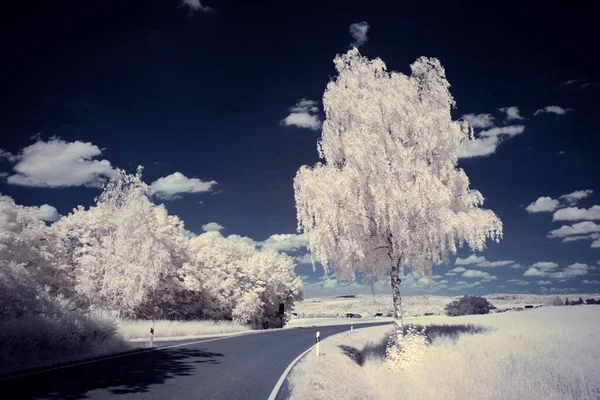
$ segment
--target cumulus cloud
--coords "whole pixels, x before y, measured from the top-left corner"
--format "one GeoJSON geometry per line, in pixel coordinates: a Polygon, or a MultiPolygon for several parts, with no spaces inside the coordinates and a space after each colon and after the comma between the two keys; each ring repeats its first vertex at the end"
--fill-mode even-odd
{"type": "Polygon", "coordinates": [[[600,285],[600,280],[589,280],[585,279],[580,282],[583,284],[591,284],[600,285]]]}
{"type": "Polygon", "coordinates": [[[460,272],[464,272],[467,270],[463,267],[457,267],[453,269],[449,272],[459,273],[460,272]]]}
{"type": "Polygon", "coordinates": [[[217,232],[221,231],[224,227],[221,225],[215,222],[210,222],[201,226],[204,232],[208,232],[217,231],[217,232]]]}
{"type": "Polygon", "coordinates": [[[172,174],[158,179],[150,185],[150,190],[152,194],[163,200],[173,200],[181,198],[180,194],[189,193],[200,193],[210,191],[217,182],[213,181],[205,182],[196,178],[188,178],[180,172],[176,172],[172,174]]]}
{"type": "Polygon", "coordinates": [[[530,284],[530,282],[525,280],[517,279],[511,279],[507,280],[508,283],[512,283],[518,285],[522,285],[522,286],[530,284]]]}
{"type": "Polygon", "coordinates": [[[321,126],[321,122],[318,115],[316,113],[320,110],[317,106],[317,102],[313,100],[309,100],[302,98],[304,99],[299,100],[297,104],[289,109],[290,113],[286,118],[281,121],[281,124],[285,126],[295,126],[301,128],[305,128],[313,130],[319,130],[321,126]]]}
{"type": "Polygon", "coordinates": [[[600,239],[600,233],[593,233],[593,234],[581,236],[568,236],[564,238],[563,238],[561,242],[565,243],[583,240],[591,240],[600,239]]]}
{"type": "Polygon", "coordinates": [[[470,113],[472,114],[464,114],[461,118],[469,122],[470,125],[474,128],[487,128],[495,126],[494,117],[490,114],[486,113],[476,114],[470,113]]]}
{"type": "Polygon", "coordinates": [[[517,263],[516,263],[512,265],[511,264],[510,268],[515,269],[519,269],[523,267],[521,264],[517,263]]]}
{"type": "Polygon", "coordinates": [[[540,285],[548,285],[552,283],[551,281],[547,280],[541,280],[537,282],[540,285]]]}
{"type": "Polygon", "coordinates": [[[600,232],[600,225],[590,221],[585,221],[583,222],[577,223],[570,226],[564,225],[561,228],[550,231],[547,236],[549,238],[561,238],[572,235],[584,235],[597,232],[600,232]]]}
{"type": "Polygon", "coordinates": [[[565,109],[559,106],[554,105],[550,105],[535,111],[534,116],[545,113],[550,113],[558,115],[563,115],[567,113],[571,109],[565,109]]]}
{"type": "Polygon", "coordinates": [[[530,213],[551,212],[555,210],[560,206],[560,202],[550,197],[539,197],[537,200],[526,207],[526,211],[530,213]]]}
{"type": "Polygon", "coordinates": [[[33,144],[24,148],[18,156],[4,157],[8,160],[17,163],[12,167],[15,173],[6,177],[7,183],[15,185],[33,187],[69,187],[76,186],[101,187],[115,172],[109,161],[105,160],[93,160],[103,153],[97,146],[87,142],[67,142],[58,138],[52,138],[47,141],[39,140],[33,144]]]}
{"type": "Polygon", "coordinates": [[[46,204],[39,206],[39,210],[40,218],[45,221],[49,222],[53,222],[59,219],[62,215],[58,212],[56,208],[50,205],[46,204]]]}
{"type": "Polygon", "coordinates": [[[458,158],[470,158],[475,157],[486,156],[494,153],[500,142],[499,138],[496,136],[492,136],[488,137],[480,138],[475,138],[471,140],[465,140],[461,145],[459,149],[459,153],[458,158]]]}
{"type": "Polygon", "coordinates": [[[294,251],[306,247],[308,244],[308,240],[305,234],[274,234],[264,241],[257,243],[264,248],[271,248],[275,249],[279,251],[294,251]]]}
{"type": "Polygon", "coordinates": [[[556,272],[549,275],[555,279],[566,279],[584,275],[588,273],[589,266],[584,263],[575,263],[570,265],[561,272],[556,272]]]}
{"type": "Polygon", "coordinates": [[[596,239],[595,241],[594,239],[594,243],[593,241],[590,247],[593,248],[600,248],[600,239],[596,239]]]}
{"type": "Polygon", "coordinates": [[[475,270],[466,270],[462,275],[463,278],[482,278],[485,280],[492,280],[497,278],[498,277],[489,274],[489,273],[481,271],[475,270]]]}
{"type": "Polygon", "coordinates": [[[370,28],[368,22],[365,21],[361,22],[350,24],[349,31],[354,40],[350,45],[350,47],[359,47],[368,41],[367,33],[370,28]]]}
{"type": "Polygon", "coordinates": [[[537,262],[532,265],[532,267],[542,271],[550,271],[555,269],[559,266],[557,263],[551,262],[537,262]]]}
{"type": "Polygon", "coordinates": [[[294,257],[294,261],[298,264],[312,264],[311,258],[311,254],[309,253],[307,253],[300,256],[294,257]]]}
{"type": "Polygon", "coordinates": [[[570,205],[573,205],[579,201],[592,195],[593,194],[593,190],[578,190],[580,191],[575,191],[571,193],[563,195],[560,196],[559,199],[564,201],[570,205]]]}
{"type": "Polygon", "coordinates": [[[201,4],[200,0],[182,0],[181,2],[182,6],[188,8],[190,12],[194,13],[199,11],[204,12],[210,12],[214,11],[211,7],[205,6],[201,4]]]}
{"type": "Polygon", "coordinates": [[[509,120],[520,120],[524,119],[520,114],[519,108],[516,106],[509,106],[511,107],[507,107],[499,108],[499,111],[504,112],[506,115],[506,119],[509,120]]]}
{"type": "Polygon", "coordinates": [[[545,272],[533,267],[530,267],[523,275],[523,276],[528,277],[539,277],[546,276],[546,272],[545,272]]]}
{"type": "Polygon", "coordinates": [[[11,162],[16,162],[18,159],[18,157],[10,152],[0,148],[0,161],[5,160],[11,162]]]}
{"type": "Polygon", "coordinates": [[[570,207],[558,210],[553,215],[553,221],[566,220],[600,220],[600,205],[595,205],[588,209],[582,209],[575,207],[570,207]]]}
{"type": "Polygon", "coordinates": [[[479,267],[496,267],[509,265],[515,262],[511,260],[505,260],[491,262],[487,260],[482,256],[476,256],[474,253],[465,259],[458,257],[455,262],[455,265],[469,265],[474,264],[479,267]]]}
{"type": "Polygon", "coordinates": [[[477,264],[477,263],[486,261],[485,257],[481,256],[477,256],[473,254],[471,255],[465,259],[458,257],[457,258],[455,262],[455,265],[462,265],[477,264]]]}
{"type": "Polygon", "coordinates": [[[478,134],[482,137],[496,137],[500,135],[507,135],[511,137],[515,136],[524,132],[525,127],[522,125],[514,125],[512,126],[498,127],[492,128],[488,130],[483,131],[478,134]]]}

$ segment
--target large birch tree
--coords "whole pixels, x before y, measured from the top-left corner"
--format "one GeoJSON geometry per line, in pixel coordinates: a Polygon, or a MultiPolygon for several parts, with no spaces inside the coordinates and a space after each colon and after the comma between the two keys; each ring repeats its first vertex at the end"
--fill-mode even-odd
{"type": "Polygon", "coordinates": [[[399,269],[406,266],[414,272],[432,277],[432,266],[443,261],[448,263],[448,255],[466,242],[474,252],[483,250],[488,237],[497,241],[502,237],[502,222],[492,211],[480,208],[484,199],[480,192],[469,188],[469,180],[463,169],[457,167],[459,148],[464,141],[473,140],[473,131],[467,121],[452,121],[451,110],[455,105],[443,67],[437,59],[422,57],[412,64],[410,76],[397,72],[388,72],[382,59],[368,60],[355,47],[345,54],[336,56],[334,62],[338,75],[327,86],[323,96],[323,105],[326,116],[317,148],[321,161],[312,167],[302,166],[294,178],[294,188],[299,232],[307,234],[313,261],[320,261],[326,270],[334,269],[338,279],[352,279],[356,273],[374,273],[381,279],[389,274],[393,292],[395,345],[399,348],[403,330],[399,269]]]}

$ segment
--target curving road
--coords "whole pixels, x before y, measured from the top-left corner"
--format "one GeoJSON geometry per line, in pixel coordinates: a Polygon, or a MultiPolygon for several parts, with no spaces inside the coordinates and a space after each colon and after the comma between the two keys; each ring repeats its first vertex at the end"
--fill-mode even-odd
{"type": "MultiPolygon", "coordinates": [[[[162,343],[163,348],[102,360],[0,381],[0,398],[7,399],[102,399],[114,398],[162,400],[170,399],[193,400],[208,399],[255,399],[266,400],[284,371],[295,358],[314,344],[316,330],[320,331],[321,339],[349,329],[348,325],[295,328],[267,331],[248,335],[174,343],[162,343]]],[[[355,329],[389,323],[390,322],[355,324],[355,329]]],[[[277,399],[287,397],[285,384],[277,399]]]]}

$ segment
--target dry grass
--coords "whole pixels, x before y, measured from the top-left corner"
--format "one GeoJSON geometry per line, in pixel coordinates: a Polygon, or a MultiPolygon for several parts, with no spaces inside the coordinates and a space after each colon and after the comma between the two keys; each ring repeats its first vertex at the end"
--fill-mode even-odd
{"type": "Polygon", "coordinates": [[[600,352],[600,306],[547,307],[526,312],[458,317],[435,317],[437,329],[423,317],[418,322],[429,327],[431,344],[422,360],[407,370],[394,373],[388,372],[381,357],[385,349],[385,336],[391,327],[362,328],[328,339],[321,343],[322,355],[318,359],[312,351],[294,369],[290,378],[291,399],[489,399],[600,399],[600,377],[597,373],[597,356],[600,352]],[[478,325],[494,328],[487,332],[471,334],[478,325]]]}
{"type": "Polygon", "coordinates": [[[200,321],[179,321],[159,320],[155,321],[135,320],[122,320],[118,322],[118,330],[122,337],[128,340],[139,339],[149,340],[150,328],[154,325],[155,340],[159,340],[162,338],[180,338],[202,336],[212,336],[242,332],[246,332],[251,330],[250,326],[243,325],[230,321],[200,321]]]}

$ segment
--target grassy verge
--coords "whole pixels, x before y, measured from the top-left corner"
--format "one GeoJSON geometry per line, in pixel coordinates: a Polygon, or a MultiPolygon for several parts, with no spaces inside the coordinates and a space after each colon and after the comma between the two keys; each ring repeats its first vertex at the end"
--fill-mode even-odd
{"type": "Polygon", "coordinates": [[[223,334],[227,334],[252,331],[250,327],[245,325],[241,325],[231,321],[179,321],[159,320],[155,321],[133,320],[122,320],[118,322],[118,331],[123,338],[127,340],[148,340],[150,332],[150,328],[154,325],[155,340],[159,340],[162,338],[180,338],[200,336],[215,336],[223,334]]]}
{"type": "Polygon", "coordinates": [[[434,324],[426,324],[429,344],[424,359],[405,371],[388,372],[383,361],[389,327],[362,328],[321,342],[321,356],[317,358],[314,352],[309,353],[294,369],[289,378],[291,399],[463,399],[600,399],[600,377],[597,373],[597,355],[600,350],[600,308],[591,306],[574,309],[555,307],[534,310],[527,313],[512,313],[448,318],[442,322],[438,317],[434,324]],[[481,326],[492,327],[490,331],[481,326]]]}

